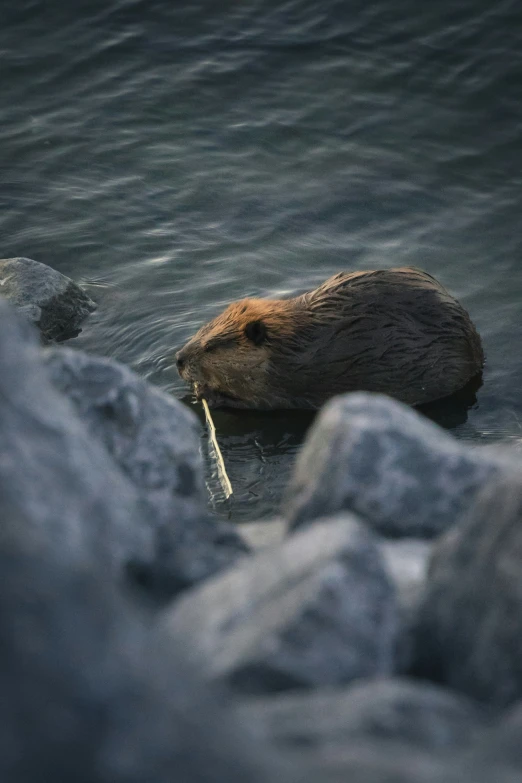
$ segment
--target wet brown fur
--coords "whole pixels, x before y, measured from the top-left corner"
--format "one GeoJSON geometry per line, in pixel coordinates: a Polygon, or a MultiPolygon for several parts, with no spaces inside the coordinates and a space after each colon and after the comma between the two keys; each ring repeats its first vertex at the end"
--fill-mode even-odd
{"type": "Polygon", "coordinates": [[[246,299],[233,303],[212,321],[201,328],[177,355],[180,373],[192,386],[197,396],[205,396],[211,405],[263,409],[288,408],[318,408],[334,394],[357,390],[381,392],[413,405],[434,401],[456,392],[481,371],[483,360],[481,341],[466,311],[434,278],[417,268],[396,269],[336,274],[314,291],[289,299],[246,299]],[[246,336],[245,329],[251,323],[259,324],[267,336],[258,345],[246,336]]]}

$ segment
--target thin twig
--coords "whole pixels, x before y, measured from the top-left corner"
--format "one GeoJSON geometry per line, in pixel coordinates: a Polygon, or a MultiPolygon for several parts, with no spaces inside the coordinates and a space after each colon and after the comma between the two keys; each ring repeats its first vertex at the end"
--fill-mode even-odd
{"type": "Polygon", "coordinates": [[[227,474],[223,457],[217,441],[215,426],[212,419],[207,401],[203,397],[201,400],[204,410],[210,433],[211,440],[213,444],[216,455],[219,470],[218,471],[223,488],[227,499],[233,494],[233,491],[231,483],[227,474]]]}

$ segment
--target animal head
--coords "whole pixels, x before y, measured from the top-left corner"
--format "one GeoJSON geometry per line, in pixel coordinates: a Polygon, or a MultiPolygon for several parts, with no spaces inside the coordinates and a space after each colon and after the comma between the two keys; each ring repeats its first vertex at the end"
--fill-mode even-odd
{"type": "Polygon", "coordinates": [[[234,407],[278,407],[273,381],[269,378],[271,357],[275,348],[295,331],[292,300],[243,299],[230,305],[212,321],[202,327],[176,355],[176,364],[181,377],[191,385],[197,398],[205,397],[210,405],[234,407]]]}

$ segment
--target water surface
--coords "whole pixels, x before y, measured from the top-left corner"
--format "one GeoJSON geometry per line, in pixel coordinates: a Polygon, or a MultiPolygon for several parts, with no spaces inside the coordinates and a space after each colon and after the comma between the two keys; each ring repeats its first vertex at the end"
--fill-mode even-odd
{"type": "MultiPolygon", "coordinates": [[[[424,8],[410,0],[250,2],[170,2],[147,0],[71,3],[22,0],[0,10],[0,231],[2,256],[25,255],[47,263],[86,285],[100,308],[73,345],[123,361],[169,393],[181,398],[186,392],[172,365],[172,355],[197,328],[235,298],[250,295],[272,296],[312,287],[336,271],[415,264],[439,278],[467,307],[483,336],[487,358],[483,384],[472,406],[440,407],[431,413],[459,438],[474,442],[497,441],[522,442],[522,276],[521,272],[522,96],[521,12],[515,2],[443,2],[424,8]]],[[[219,511],[239,521],[265,517],[273,512],[310,419],[307,413],[220,412],[216,416],[219,437],[236,494],[232,503],[224,503],[215,475],[209,467],[210,496],[219,511]]]]}

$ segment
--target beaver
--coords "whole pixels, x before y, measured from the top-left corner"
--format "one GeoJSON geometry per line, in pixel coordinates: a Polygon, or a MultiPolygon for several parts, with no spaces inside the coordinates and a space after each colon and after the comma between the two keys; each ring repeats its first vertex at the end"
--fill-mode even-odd
{"type": "Polygon", "coordinates": [[[248,298],[232,303],[218,316],[199,330],[175,356],[180,376],[191,385],[198,399],[205,398],[210,406],[263,409],[318,408],[336,394],[358,390],[384,393],[413,406],[444,398],[459,390],[481,371],[484,359],[480,338],[467,312],[435,278],[420,269],[406,267],[391,269],[335,274],[313,291],[287,299],[266,299],[248,298]]]}

